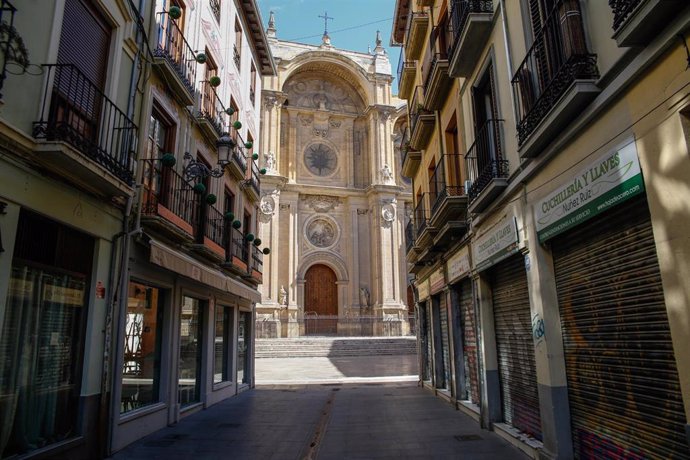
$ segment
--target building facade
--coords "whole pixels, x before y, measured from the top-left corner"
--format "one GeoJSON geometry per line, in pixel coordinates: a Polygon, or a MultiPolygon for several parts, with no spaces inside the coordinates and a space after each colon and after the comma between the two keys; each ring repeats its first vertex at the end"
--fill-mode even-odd
{"type": "Polygon", "coordinates": [[[264,337],[292,337],[312,334],[399,335],[408,333],[407,281],[403,250],[403,221],[408,197],[399,172],[399,153],[394,144],[396,121],[402,114],[399,101],[391,97],[391,65],[378,36],[375,50],[367,54],[334,48],[326,32],[320,47],[276,39],[275,18],[271,15],[267,32],[272,53],[276,59],[278,74],[264,79],[262,115],[262,165],[268,171],[262,182],[260,238],[274,250],[265,260],[261,304],[257,306],[257,333],[264,337]]]}
{"type": "Polygon", "coordinates": [[[461,0],[412,2],[397,0],[392,41],[403,47],[404,62],[399,67],[400,96],[409,102],[410,137],[403,158],[403,172],[413,179],[415,216],[408,230],[407,256],[415,281],[421,357],[420,377],[426,386],[536,458],[690,458],[690,368],[687,353],[690,336],[690,290],[683,280],[690,243],[682,231],[690,222],[684,199],[690,166],[687,137],[690,75],[685,37],[690,27],[690,12],[684,2],[639,0],[598,2],[572,0],[478,1],[461,0]]]}
{"type": "Polygon", "coordinates": [[[260,173],[253,140],[259,137],[261,77],[275,72],[256,2],[162,0],[154,2],[63,0],[46,4],[31,1],[1,3],[2,52],[2,156],[0,160],[1,242],[0,261],[0,331],[0,447],[1,457],[32,455],[98,458],[253,385],[253,325],[265,247],[255,244],[260,173]]]}

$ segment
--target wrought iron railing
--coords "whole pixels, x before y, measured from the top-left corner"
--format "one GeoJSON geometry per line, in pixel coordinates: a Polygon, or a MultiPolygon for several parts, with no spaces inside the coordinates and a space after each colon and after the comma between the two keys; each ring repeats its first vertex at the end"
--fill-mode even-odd
{"type": "Polygon", "coordinates": [[[0,0],[0,23],[7,29],[0,43],[0,99],[2,96],[1,92],[6,78],[7,67],[7,63],[13,61],[18,61],[21,56],[14,56],[10,55],[10,47],[12,46],[12,42],[16,40],[18,36],[14,27],[14,15],[18,10],[7,0],[0,0]]]}
{"type": "Polygon", "coordinates": [[[161,167],[159,159],[143,159],[142,163],[144,170],[143,180],[144,184],[144,197],[142,209],[142,215],[158,215],[158,204],[162,205],[185,222],[193,226],[196,220],[198,205],[192,185],[173,169],[169,167],[161,167]]]}
{"type": "Polygon", "coordinates": [[[428,223],[429,217],[426,206],[425,201],[427,193],[423,193],[418,197],[418,201],[415,207],[414,215],[415,227],[417,232],[416,235],[419,236],[426,228],[428,223]]]}
{"type": "Polygon", "coordinates": [[[583,24],[578,2],[573,0],[558,0],[550,11],[542,27],[536,34],[534,42],[511,81],[519,111],[519,120],[517,126],[519,144],[522,145],[537,126],[551,110],[559,99],[576,79],[593,79],[599,76],[596,64],[596,55],[588,52],[584,36],[583,24]]]}
{"type": "Polygon", "coordinates": [[[175,20],[171,18],[167,12],[161,12],[158,33],[158,40],[156,49],[154,51],[154,56],[166,59],[175,70],[178,75],[191,94],[194,94],[194,84],[196,81],[196,72],[197,64],[195,54],[175,20]]]}
{"type": "Polygon", "coordinates": [[[411,25],[414,20],[419,18],[423,19],[428,20],[428,13],[421,11],[418,11],[409,13],[407,27],[405,34],[405,40],[404,47],[408,49],[411,30],[412,29],[411,25]]]}
{"type": "Polygon", "coordinates": [[[43,104],[39,121],[33,123],[33,136],[38,139],[45,139],[51,141],[64,141],[129,185],[133,185],[133,170],[134,158],[137,146],[138,129],[132,120],[75,66],[70,64],[46,64],[42,66],[46,74],[46,85],[44,89],[43,104]]]}
{"type": "MultiPolygon", "coordinates": [[[[222,213],[218,209],[211,205],[207,205],[201,202],[202,207],[199,211],[201,217],[200,222],[199,235],[207,238],[222,247],[224,244],[224,235],[226,222],[222,213]]],[[[203,243],[203,238],[198,238],[198,242],[203,243]]]]}
{"type": "Polygon", "coordinates": [[[402,164],[404,164],[406,159],[409,152],[413,150],[410,145],[409,140],[410,142],[410,132],[408,128],[406,128],[402,135],[400,143],[401,159],[402,164]]]}
{"type": "Polygon", "coordinates": [[[500,124],[503,120],[489,120],[477,131],[475,141],[469,149],[465,156],[466,166],[468,177],[471,182],[470,188],[466,192],[470,201],[474,200],[486,187],[494,178],[504,178],[508,176],[508,161],[504,160],[501,149],[500,132],[500,124]]]}
{"type": "Polygon", "coordinates": [[[255,90],[254,88],[250,88],[249,94],[249,98],[252,105],[255,105],[255,90]]]}
{"type": "Polygon", "coordinates": [[[399,86],[402,80],[402,76],[405,70],[416,70],[416,61],[411,61],[405,60],[404,49],[401,49],[398,65],[397,71],[398,83],[399,86]]]}
{"type": "Polygon", "coordinates": [[[458,185],[462,183],[461,176],[461,163],[464,159],[462,155],[456,154],[444,154],[436,167],[432,176],[432,180],[435,184],[434,189],[430,194],[430,201],[432,205],[431,211],[432,215],[437,211],[438,206],[442,203],[444,199],[450,196],[461,196],[465,194],[464,185],[458,185]]]}
{"type": "Polygon", "coordinates": [[[451,24],[453,33],[452,48],[454,50],[458,43],[460,38],[464,32],[466,26],[471,13],[493,13],[493,4],[492,0],[451,0],[451,24]]]}
{"type": "Polygon", "coordinates": [[[233,56],[234,62],[238,70],[240,70],[241,58],[239,51],[236,45],[233,45],[233,56]]]}
{"type": "Polygon", "coordinates": [[[219,137],[225,132],[227,132],[225,118],[225,108],[217,94],[214,88],[210,83],[210,81],[201,81],[201,102],[200,106],[199,117],[205,119],[210,122],[219,137]]]}
{"type": "Polygon", "coordinates": [[[409,112],[410,110],[410,130],[412,134],[414,131],[420,115],[432,113],[425,107],[424,88],[420,85],[416,86],[411,100],[410,101],[409,112]]]}
{"type": "Polygon", "coordinates": [[[214,17],[219,24],[220,22],[221,0],[209,0],[209,4],[214,17]]]}
{"type": "Polygon", "coordinates": [[[246,264],[250,263],[249,262],[249,256],[248,254],[249,244],[246,240],[244,234],[237,229],[233,228],[231,237],[232,241],[232,255],[236,257],[246,264]]]}
{"type": "Polygon", "coordinates": [[[642,0],[609,0],[609,5],[613,11],[614,16],[613,25],[613,30],[616,31],[624,24],[627,19],[636,9],[642,2],[642,0]]]}
{"type": "Polygon", "coordinates": [[[406,226],[405,230],[406,248],[406,252],[409,252],[414,245],[415,239],[416,238],[414,224],[414,219],[410,219],[406,226]]]}
{"type": "Polygon", "coordinates": [[[260,179],[259,170],[258,166],[257,161],[251,161],[251,176],[249,180],[249,184],[258,196],[260,193],[260,179]]]}
{"type": "Polygon", "coordinates": [[[239,136],[239,142],[237,146],[232,149],[232,162],[233,160],[245,175],[247,168],[247,158],[245,153],[241,145],[242,140],[239,136]]]}
{"type": "Polygon", "coordinates": [[[252,269],[259,273],[263,273],[263,254],[261,250],[256,246],[252,244],[252,269]]]}

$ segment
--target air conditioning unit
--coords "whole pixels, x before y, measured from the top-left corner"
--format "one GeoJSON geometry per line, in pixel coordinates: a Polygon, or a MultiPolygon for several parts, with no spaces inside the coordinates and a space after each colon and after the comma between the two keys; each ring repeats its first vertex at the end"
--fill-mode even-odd
{"type": "Polygon", "coordinates": [[[464,185],[464,190],[465,194],[469,194],[469,191],[472,185],[472,181],[470,180],[465,180],[464,185]]]}

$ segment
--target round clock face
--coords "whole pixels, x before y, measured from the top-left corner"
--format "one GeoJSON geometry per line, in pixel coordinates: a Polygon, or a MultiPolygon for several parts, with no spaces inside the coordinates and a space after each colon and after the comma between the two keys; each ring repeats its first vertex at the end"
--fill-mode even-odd
{"type": "Polygon", "coordinates": [[[337,164],[337,158],[335,152],[328,146],[321,143],[310,145],[306,150],[304,156],[304,161],[307,168],[312,174],[319,176],[329,176],[335,171],[337,164]]]}

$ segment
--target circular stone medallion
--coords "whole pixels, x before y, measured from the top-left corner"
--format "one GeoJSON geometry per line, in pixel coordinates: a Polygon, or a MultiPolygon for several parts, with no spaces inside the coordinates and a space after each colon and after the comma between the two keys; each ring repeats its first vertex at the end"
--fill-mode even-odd
{"type": "Polygon", "coordinates": [[[335,224],[327,218],[321,217],[317,217],[308,224],[306,230],[306,235],[310,243],[319,248],[326,248],[331,246],[335,243],[337,235],[337,228],[335,224]]]}
{"type": "Polygon", "coordinates": [[[329,176],[335,171],[337,164],[337,158],[335,152],[328,145],[321,143],[316,143],[309,146],[304,153],[304,164],[311,173],[318,176],[329,176]]]}

